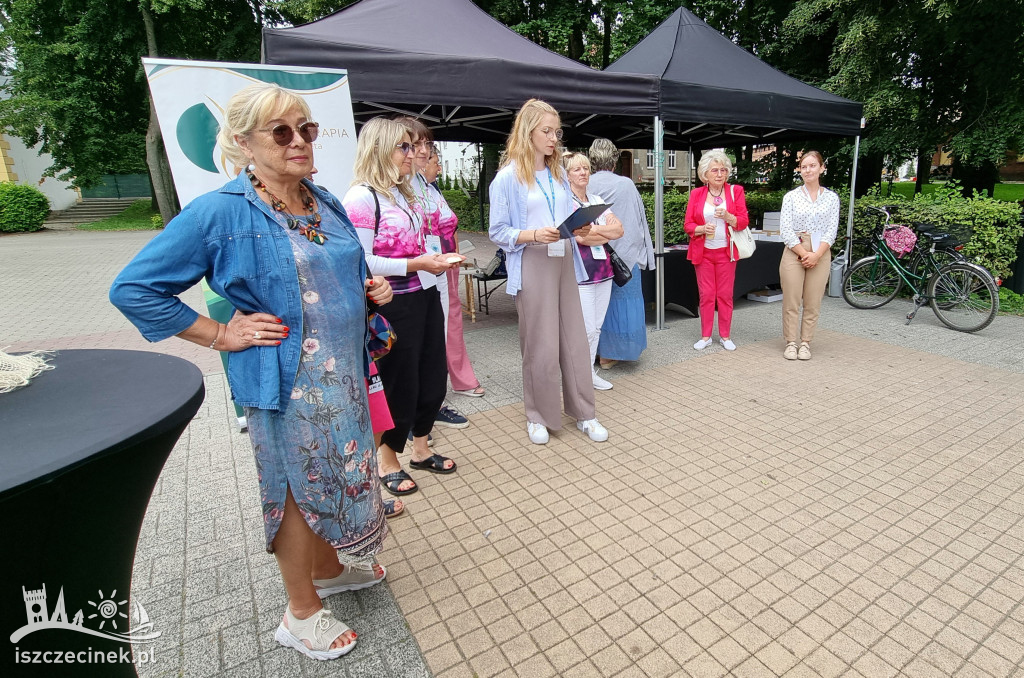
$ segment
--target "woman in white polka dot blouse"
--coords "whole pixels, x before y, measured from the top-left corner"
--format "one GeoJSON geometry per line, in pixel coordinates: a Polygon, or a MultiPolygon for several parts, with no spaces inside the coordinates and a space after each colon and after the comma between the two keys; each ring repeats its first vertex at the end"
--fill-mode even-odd
{"type": "Polygon", "coordinates": [[[780,277],[783,294],[783,333],[786,344],[783,356],[789,360],[809,360],[811,356],[810,347],[819,315],[821,303],[830,272],[830,249],[836,238],[840,213],[840,200],[834,192],[819,185],[819,179],[825,165],[821,153],[812,150],[803,153],[799,166],[803,185],[787,193],[783,201],[780,222],[780,233],[786,247],[780,263],[780,277]],[[800,315],[801,305],[803,309],[802,321],[800,315]]]}

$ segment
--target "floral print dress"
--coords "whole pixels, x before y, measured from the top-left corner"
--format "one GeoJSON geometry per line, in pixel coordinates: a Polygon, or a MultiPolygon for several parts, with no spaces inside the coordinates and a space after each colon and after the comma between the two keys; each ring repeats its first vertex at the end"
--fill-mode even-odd
{"type": "Polygon", "coordinates": [[[296,231],[289,231],[302,299],[303,312],[301,357],[290,400],[282,411],[246,408],[248,428],[256,459],[268,553],[281,523],[288,488],[311,530],[338,550],[343,563],[364,560],[378,551],[387,531],[376,469],[376,457],[371,430],[363,368],[366,324],[366,309],[360,269],[363,251],[358,241],[328,210],[322,211],[322,223],[329,240],[322,246],[310,242],[296,231]]]}

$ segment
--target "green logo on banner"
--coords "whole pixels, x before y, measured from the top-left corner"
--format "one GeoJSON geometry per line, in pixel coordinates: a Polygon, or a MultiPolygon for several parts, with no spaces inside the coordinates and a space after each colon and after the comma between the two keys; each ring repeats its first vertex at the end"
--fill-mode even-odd
{"type": "Polygon", "coordinates": [[[320,89],[336,83],[344,79],[347,75],[334,73],[298,73],[274,70],[252,69],[231,69],[235,72],[265,82],[277,84],[287,89],[296,90],[311,90],[320,89]]]}
{"type": "Polygon", "coordinates": [[[213,158],[213,152],[217,142],[216,138],[219,126],[215,117],[204,104],[200,103],[189,108],[180,116],[176,128],[176,135],[179,146],[188,160],[201,169],[214,173],[219,173],[213,158]]]}

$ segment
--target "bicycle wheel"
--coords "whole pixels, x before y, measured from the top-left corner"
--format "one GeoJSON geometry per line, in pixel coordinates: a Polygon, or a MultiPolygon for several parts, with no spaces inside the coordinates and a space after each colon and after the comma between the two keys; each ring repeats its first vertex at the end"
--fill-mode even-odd
{"type": "Polygon", "coordinates": [[[896,297],[903,283],[892,264],[880,255],[863,258],[853,264],[844,277],[842,293],[846,302],[857,309],[872,309],[881,307],[896,297]]]}
{"type": "Polygon", "coordinates": [[[941,322],[953,329],[964,332],[976,332],[988,326],[997,314],[999,307],[998,289],[994,279],[987,271],[979,266],[965,262],[957,262],[944,267],[929,280],[928,291],[931,307],[941,322]]]}
{"type": "MultiPolygon", "coordinates": [[[[935,271],[955,262],[967,260],[962,254],[954,249],[937,248],[931,255],[932,258],[936,265],[935,271]]],[[[927,254],[919,251],[914,256],[910,264],[907,268],[914,274],[924,278],[928,277],[930,265],[927,261],[927,254]]]]}

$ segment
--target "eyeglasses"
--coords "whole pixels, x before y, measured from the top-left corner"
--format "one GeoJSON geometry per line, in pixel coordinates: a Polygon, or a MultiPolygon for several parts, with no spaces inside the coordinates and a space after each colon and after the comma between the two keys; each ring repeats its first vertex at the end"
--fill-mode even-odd
{"type": "Polygon", "coordinates": [[[424,148],[422,149],[432,148],[433,143],[425,139],[423,139],[418,141],[413,144],[417,149],[424,148]]]}
{"type": "Polygon", "coordinates": [[[539,130],[544,136],[549,137],[553,136],[557,140],[562,140],[563,136],[563,132],[562,128],[554,129],[546,127],[539,130]]]}
{"type": "Polygon", "coordinates": [[[409,142],[403,142],[396,145],[395,148],[400,150],[404,155],[408,155],[414,153],[416,148],[416,145],[409,142]]]}
{"type": "Polygon", "coordinates": [[[317,139],[319,131],[319,123],[308,121],[300,124],[296,129],[289,125],[283,124],[276,125],[272,128],[265,128],[256,131],[271,133],[274,141],[281,146],[287,146],[293,141],[295,131],[298,131],[300,137],[307,143],[311,143],[317,139]]]}
{"type": "Polygon", "coordinates": [[[715,168],[713,169],[709,169],[707,172],[710,174],[723,174],[721,173],[728,174],[729,172],[730,171],[726,168],[715,168]]]}

